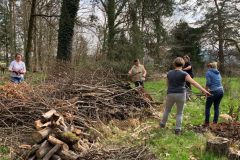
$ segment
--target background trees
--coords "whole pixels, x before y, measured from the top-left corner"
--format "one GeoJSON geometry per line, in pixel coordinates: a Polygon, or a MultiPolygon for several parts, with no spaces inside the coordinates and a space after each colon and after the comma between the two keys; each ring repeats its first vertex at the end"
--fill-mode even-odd
{"type": "Polygon", "coordinates": [[[239,0],[189,0],[184,3],[174,0],[97,0],[85,1],[75,0],[70,2],[54,0],[33,0],[29,1],[19,0],[11,0],[1,2],[0,9],[0,35],[1,39],[0,46],[1,61],[6,64],[13,58],[15,53],[20,52],[25,54],[25,60],[29,70],[45,70],[46,66],[55,59],[70,60],[75,63],[80,63],[83,58],[95,57],[95,60],[100,60],[110,61],[122,64],[128,63],[136,58],[143,59],[146,63],[149,59],[154,59],[154,63],[158,66],[164,64],[169,64],[168,60],[177,55],[188,54],[191,56],[193,62],[196,67],[201,61],[216,60],[220,62],[222,71],[229,62],[233,60],[238,65],[240,46],[239,31],[240,21],[238,17],[240,11],[239,4],[239,0]]]}
{"type": "Polygon", "coordinates": [[[194,67],[195,65],[195,68],[200,67],[202,67],[203,63],[202,62],[201,47],[200,40],[204,31],[204,28],[193,28],[188,25],[188,23],[184,22],[180,22],[180,23],[176,25],[172,31],[173,40],[172,45],[173,43],[172,50],[173,56],[180,56],[189,55],[193,64],[194,67]]]}

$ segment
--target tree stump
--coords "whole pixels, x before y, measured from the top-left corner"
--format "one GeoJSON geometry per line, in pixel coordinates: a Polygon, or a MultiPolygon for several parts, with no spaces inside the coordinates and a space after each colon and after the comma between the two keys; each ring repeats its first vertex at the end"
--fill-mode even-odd
{"type": "Polygon", "coordinates": [[[227,155],[229,148],[230,143],[229,139],[221,137],[216,137],[207,141],[206,150],[207,152],[211,152],[215,154],[220,156],[227,155]]]}
{"type": "Polygon", "coordinates": [[[231,160],[240,160],[240,150],[237,150],[233,148],[230,148],[229,150],[228,159],[231,160]]]}

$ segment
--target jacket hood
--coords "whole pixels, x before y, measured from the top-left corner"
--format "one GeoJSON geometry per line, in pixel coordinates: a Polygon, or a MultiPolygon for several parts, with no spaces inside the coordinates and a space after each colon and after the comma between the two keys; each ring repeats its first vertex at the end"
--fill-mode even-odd
{"type": "Polygon", "coordinates": [[[220,74],[220,72],[216,69],[209,69],[208,71],[213,73],[216,74],[220,74]]]}

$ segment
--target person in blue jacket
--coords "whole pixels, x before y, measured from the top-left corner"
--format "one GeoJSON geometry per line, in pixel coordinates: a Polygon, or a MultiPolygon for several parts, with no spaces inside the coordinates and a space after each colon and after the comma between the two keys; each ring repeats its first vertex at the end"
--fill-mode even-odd
{"type": "Polygon", "coordinates": [[[205,108],[205,121],[204,126],[209,126],[210,112],[210,110],[213,103],[214,105],[214,115],[213,122],[215,125],[218,121],[219,115],[219,109],[220,103],[223,97],[224,93],[223,87],[222,84],[222,78],[220,73],[217,68],[217,62],[213,62],[208,64],[208,69],[206,73],[206,89],[209,90],[212,96],[207,97],[205,108]]]}

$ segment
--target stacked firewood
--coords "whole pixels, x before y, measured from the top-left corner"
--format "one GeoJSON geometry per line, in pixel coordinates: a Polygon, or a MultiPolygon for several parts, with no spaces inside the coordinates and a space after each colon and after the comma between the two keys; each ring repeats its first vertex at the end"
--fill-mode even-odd
{"type": "Polygon", "coordinates": [[[31,160],[38,159],[47,160],[51,159],[56,160],[76,160],[82,155],[86,153],[89,149],[91,145],[89,141],[83,138],[81,129],[65,122],[63,116],[59,114],[56,110],[53,109],[43,114],[41,119],[35,121],[35,126],[36,130],[32,134],[32,140],[35,144],[32,147],[30,151],[25,154],[24,159],[31,160]]]}

